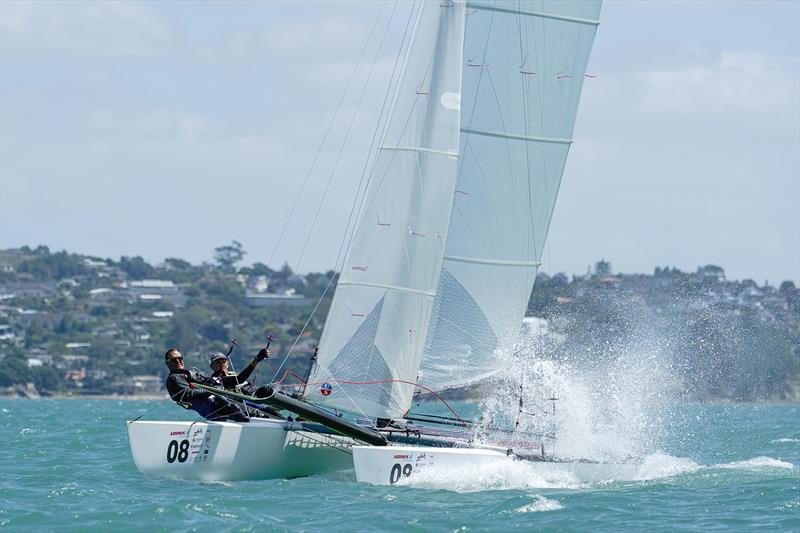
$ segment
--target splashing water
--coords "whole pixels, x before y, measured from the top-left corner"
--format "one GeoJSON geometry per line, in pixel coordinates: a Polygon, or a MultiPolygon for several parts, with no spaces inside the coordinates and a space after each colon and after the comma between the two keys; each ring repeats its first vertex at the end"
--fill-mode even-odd
{"type": "Polygon", "coordinates": [[[651,334],[637,336],[635,341],[625,346],[611,347],[603,357],[593,361],[588,358],[550,358],[539,339],[532,337],[522,339],[520,348],[506,360],[510,362],[501,373],[496,393],[486,402],[483,423],[486,440],[508,439],[509,430],[514,437],[538,437],[545,445],[546,450],[561,457],[616,461],[645,456],[656,451],[670,426],[671,410],[677,400],[680,388],[677,374],[672,367],[668,340],[651,334]],[[522,414],[517,401],[522,396],[522,414]]]}
{"type": "Polygon", "coordinates": [[[536,488],[567,489],[586,488],[587,484],[579,480],[568,468],[543,468],[543,464],[524,461],[515,461],[507,459],[499,459],[498,461],[481,465],[465,464],[459,467],[432,467],[420,472],[412,477],[401,479],[397,485],[409,485],[418,488],[441,489],[464,493],[492,490],[523,490],[536,488]]]}

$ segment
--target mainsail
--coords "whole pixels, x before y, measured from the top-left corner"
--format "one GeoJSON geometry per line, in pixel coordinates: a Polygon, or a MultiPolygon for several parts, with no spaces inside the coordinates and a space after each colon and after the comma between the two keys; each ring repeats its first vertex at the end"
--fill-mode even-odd
{"type": "Polygon", "coordinates": [[[345,261],[320,344],[318,358],[311,381],[327,384],[307,391],[308,400],[375,417],[401,417],[410,405],[440,274],[458,167],[460,130],[460,108],[465,8],[462,2],[422,2],[408,52],[354,234],[345,261]]]}
{"type": "Polygon", "coordinates": [[[321,341],[318,362],[311,381],[326,383],[308,393],[309,400],[374,417],[401,417],[409,407],[420,364],[425,385],[441,389],[481,379],[497,370],[497,355],[514,343],[532,290],[572,137],[578,104],[600,12],[601,0],[539,0],[487,3],[446,1],[422,3],[381,145],[321,341]]]}
{"type": "Polygon", "coordinates": [[[459,173],[444,260],[422,364],[422,380],[427,386],[442,389],[476,381],[495,372],[502,363],[502,353],[510,349],[516,341],[537,272],[574,129],[577,108],[601,8],[601,0],[536,0],[488,3],[468,2],[467,9],[464,54],[466,62],[462,86],[462,111],[459,173]]]}

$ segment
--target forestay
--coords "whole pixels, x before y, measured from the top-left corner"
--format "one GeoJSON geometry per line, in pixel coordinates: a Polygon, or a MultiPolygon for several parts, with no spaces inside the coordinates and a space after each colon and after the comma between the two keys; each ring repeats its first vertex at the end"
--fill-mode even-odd
{"type": "Polygon", "coordinates": [[[464,53],[466,65],[464,70],[459,174],[443,266],[423,358],[423,380],[426,385],[441,389],[476,381],[496,371],[504,354],[516,341],[537,271],[572,137],[576,113],[601,7],[601,1],[535,1],[467,3],[464,53]]]}
{"type": "Polygon", "coordinates": [[[312,382],[327,382],[308,391],[307,399],[349,411],[359,411],[372,417],[400,417],[409,408],[440,274],[458,167],[463,36],[465,10],[462,2],[422,2],[382,140],[349,251],[348,251],[324,330],[312,382]]]}

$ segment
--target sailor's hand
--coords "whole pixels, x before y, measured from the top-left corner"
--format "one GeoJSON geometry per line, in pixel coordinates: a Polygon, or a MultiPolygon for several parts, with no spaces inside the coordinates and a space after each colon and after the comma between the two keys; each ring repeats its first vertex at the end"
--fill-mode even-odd
{"type": "Polygon", "coordinates": [[[259,351],[256,357],[256,362],[260,362],[270,356],[270,350],[266,348],[264,348],[259,351]]]}

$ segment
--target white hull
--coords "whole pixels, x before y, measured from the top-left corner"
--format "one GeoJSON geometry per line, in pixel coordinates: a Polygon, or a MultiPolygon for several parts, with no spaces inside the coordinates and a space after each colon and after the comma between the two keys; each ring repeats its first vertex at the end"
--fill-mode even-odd
{"type": "Polygon", "coordinates": [[[134,462],[141,473],[180,479],[207,481],[230,481],[301,477],[352,466],[350,451],[353,441],[348,438],[301,430],[298,424],[281,420],[255,419],[247,423],[226,422],[136,421],[128,423],[128,433],[134,462]]]}
{"type": "MultiPolygon", "coordinates": [[[[389,446],[385,447],[363,446],[354,446],[352,450],[354,467],[357,481],[378,485],[391,485],[401,481],[413,483],[414,477],[423,473],[446,473],[453,470],[476,469],[496,463],[522,461],[498,449],[488,448],[449,448],[418,446],[389,446]]],[[[638,470],[638,465],[634,463],[605,463],[582,461],[529,460],[524,463],[533,469],[544,479],[562,479],[565,475],[581,483],[592,483],[611,479],[632,478],[638,470]]]]}

